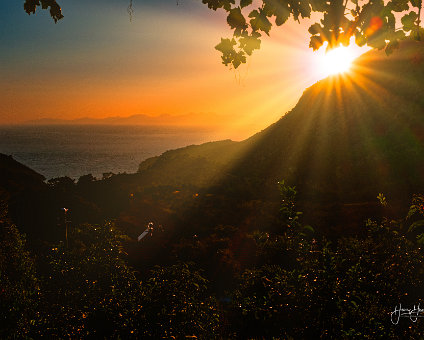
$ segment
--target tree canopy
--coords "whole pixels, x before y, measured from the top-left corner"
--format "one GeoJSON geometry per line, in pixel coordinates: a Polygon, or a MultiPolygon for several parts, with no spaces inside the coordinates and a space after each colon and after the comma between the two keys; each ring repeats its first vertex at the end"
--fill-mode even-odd
{"type": "MultiPolygon", "coordinates": [[[[270,35],[272,26],[281,26],[291,18],[298,22],[302,19],[311,18],[313,13],[321,13],[321,19],[309,27],[310,39],[309,46],[315,50],[319,49],[326,42],[329,49],[342,45],[348,46],[352,36],[359,46],[367,45],[375,48],[384,49],[388,55],[399,45],[399,41],[408,37],[420,40],[422,34],[421,19],[422,0],[353,0],[260,0],[256,1],[250,0],[202,0],[203,4],[207,5],[209,9],[216,11],[220,9],[227,13],[227,23],[233,31],[233,36],[229,38],[222,38],[220,42],[215,48],[222,53],[222,61],[224,65],[238,68],[255,50],[260,48],[262,35],[270,35]]],[[[63,18],[60,6],[55,0],[25,0],[24,9],[29,14],[34,13],[37,7],[50,10],[50,14],[55,22],[63,18]]]]}
{"type": "Polygon", "coordinates": [[[399,41],[408,37],[420,38],[420,19],[422,0],[392,0],[388,2],[381,0],[335,0],[331,1],[321,0],[264,0],[252,2],[252,0],[240,0],[240,2],[233,0],[202,0],[210,9],[215,10],[221,8],[228,13],[227,22],[233,31],[233,38],[222,39],[216,47],[222,54],[222,60],[225,65],[231,65],[235,68],[246,61],[246,56],[250,56],[254,50],[260,48],[261,38],[264,34],[269,36],[272,26],[281,26],[291,18],[298,22],[302,19],[310,18],[314,12],[322,14],[322,19],[309,27],[310,39],[310,47],[317,51],[326,41],[329,49],[342,45],[347,46],[353,36],[359,46],[368,45],[374,48],[385,49],[388,55],[399,45],[399,41]]]}

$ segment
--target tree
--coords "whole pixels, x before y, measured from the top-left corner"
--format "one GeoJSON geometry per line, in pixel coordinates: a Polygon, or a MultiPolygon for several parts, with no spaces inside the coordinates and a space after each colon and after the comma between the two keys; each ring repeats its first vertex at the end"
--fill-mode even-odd
{"type": "Polygon", "coordinates": [[[141,307],[140,303],[142,288],[133,270],[126,262],[122,242],[126,240],[126,236],[120,233],[113,223],[108,222],[103,225],[81,225],[70,230],[69,247],[62,243],[52,246],[40,261],[45,265],[42,272],[40,310],[41,320],[34,331],[34,337],[42,336],[64,338],[84,338],[89,336],[99,338],[127,338],[137,335],[139,324],[137,320],[141,307]]]}
{"type": "Polygon", "coordinates": [[[36,308],[37,296],[39,292],[38,281],[35,274],[35,269],[34,262],[26,248],[25,243],[25,238],[19,232],[16,226],[12,224],[7,215],[7,208],[5,204],[0,201],[0,338],[24,338],[27,336],[32,324],[34,324],[37,317],[35,312],[36,308]]]}
{"type": "Polygon", "coordinates": [[[203,339],[212,338],[218,338],[219,322],[219,315],[215,299],[209,296],[207,287],[208,281],[203,277],[199,271],[195,269],[192,263],[180,263],[166,267],[156,267],[152,272],[151,276],[144,287],[145,299],[144,297],[145,332],[143,336],[147,338],[179,338],[190,337],[203,339]]]}
{"type": "Polygon", "coordinates": [[[227,12],[227,22],[233,31],[233,37],[229,39],[222,39],[216,47],[222,54],[222,63],[236,68],[241,64],[246,62],[246,56],[250,56],[254,50],[260,48],[261,38],[264,33],[269,36],[272,26],[281,26],[291,17],[300,23],[300,19],[310,18],[313,12],[322,13],[322,19],[309,27],[310,39],[310,47],[317,51],[326,41],[328,50],[343,45],[348,46],[352,36],[360,47],[366,44],[374,48],[385,49],[388,55],[399,46],[399,41],[408,37],[413,37],[419,41],[422,35],[420,16],[422,5],[422,0],[392,0],[388,2],[381,0],[334,0],[330,1],[322,0],[261,0],[252,5],[252,0],[242,0],[237,4],[235,0],[201,0],[212,10],[222,9],[227,12]],[[398,13],[403,15],[399,21],[398,13]]]}
{"type": "MultiPolygon", "coordinates": [[[[257,246],[262,258],[256,266],[245,271],[239,279],[239,286],[234,290],[232,303],[234,332],[241,338],[400,338],[421,338],[424,334],[422,328],[416,327],[410,319],[396,320],[396,313],[391,314],[399,304],[410,307],[422,303],[421,293],[424,287],[424,253],[422,249],[424,218],[424,196],[414,196],[410,209],[405,219],[395,220],[384,218],[379,222],[368,220],[364,228],[364,235],[340,239],[334,243],[328,242],[325,238],[309,241],[302,235],[299,222],[295,223],[295,230],[280,237],[256,237],[257,246]],[[290,253],[291,263],[284,257],[274,255],[290,253]],[[298,240],[294,243],[289,239],[294,237],[298,240]]],[[[291,210],[283,209],[285,216],[290,216],[284,212],[291,210]]]]}
{"type": "MultiPolygon", "coordinates": [[[[373,48],[384,49],[388,55],[399,46],[399,41],[410,37],[420,40],[423,35],[421,20],[422,0],[353,0],[262,0],[253,2],[252,0],[201,0],[208,8],[215,11],[219,9],[227,11],[227,23],[233,31],[233,38],[222,38],[220,42],[215,48],[222,53],[222,64],[238,68],[241,64],[246,62],[247,56],[251,56],[254,50],[259,49],[261,44],[261,37],[265,34],[269,36],[272,26],[281,26],[291,18],[300,23],[300,19],[310,18],[314,12],[322,14],[322,19],[309,27],[310,39],[310,47],[317,51],[326,41],[328,50],[343,45],[349,45],[351,37],[355,37],[356,43],[360,46],[367,44],[373,48]]],[[[55,22],[63,18],[60,7],[55,0],[26,0],[24,6],[25,10],[28,14],[35,13],[36,8],[40,6],[44,9],[50,9],[50,14],[55,22]]],[[[128,9],[130,17],[132,12],[132,0],[128,9]]]]}

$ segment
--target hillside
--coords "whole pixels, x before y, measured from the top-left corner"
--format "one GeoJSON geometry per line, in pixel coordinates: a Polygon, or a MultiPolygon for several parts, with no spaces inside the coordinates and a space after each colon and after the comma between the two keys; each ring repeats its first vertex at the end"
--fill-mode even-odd
{"type": "MultiPolygon", "coordinates": [[[[344,230],[361,225],[363,219],[381,212],[375,196],[383,192],[395,209],[404,209],[413,193],[424,192],[424,83],[424,43],[404,43],[390,58],[380,51],[369,52],[360,58],[349,75],[324,79],[306,90],[295,107],[272,125],[243,142],[221,141],[189,146],[170,151],[142,162],[137,173],[117,175],[102,181],[83,180],[76,185],[64,179],[55,183],[47,194],[41,176],[33,179],[42,188],[23,193],[25,205],[20,205],[21,199],[10,202],[11,206],[20,207],[13,214],[17,221],[24,216],[29,216],[21,223],[25,232],[34,231],[35,223],[49,227],[47,232],[50,236],[57,232],[56,220],[61,216],[61,207],[71,208],[74,223],[98,222],[115,217],[132,237],[150,221],[154,221],[182,234],[185,227],[188,234],[200,228],[206,233],[217,225],[226,224],[252,230],[266,228],[272,229],[278,225],[279,196],[277,182],[283,180],[298,188],[299,209],[304,211],[307,222],[320,228],[344,230]],[[32,212],[30,216],[23,212],[26,206],[32,212]]],[[[4,180],[19,172],[13,171],[8,175],[3,175],[4,180]]]]}
{"type": "Polygon", "coordinates": [[[7,204],[7,209],[14,222],[20,225],[22,230],[26,233],[44,237],[45,228],[39,228],[47,219],[49,207],[44,203],[49,201],[48,192],[48,186],[44,181],[45,177],[17,161],[11,156],[0,154],[0,205],[7,204]]]}
{"type": "Polygon", "coordinates": [[[269,128],[246,141],[251,145],[251,151],[233,171],[251,178],[262,176],[264,184],[274,183],[278,178],[286,178],[297,185],[303,194],[310,194],[320,200],[325,199],[346,201],[370,199],[374,198],[379,191],[395,196],[400,194],[409,196],[412,192],[424,190],[424,151],[423,147],[424,135],[424,65],[423,61],[424,44],[410,43],[404,45],[389,58],[382,52],[375,51],[362,56],[356,63],[351,74],[344,76],[337,76],[325,79],[306,90],[294,109],[269,128]]]}
{"type": "Polygon", "coordinates": [[[261,197],[275,191],[275,181],[285,179],[299,187],[301,193],[311,199],[348,202],[374,200],[379,191],[396,198],[400,195],[404,197],[424,189],[424,151],[423,147],[424,133],[424,43],[408,42],[388,58],[383,51],[371,51],[357,60],[350,75],[335,76],[322,80],[306,90],[296,106],[278,121],[263,131],[240,143],[209,143],[205,145],[171,151],[141,164],[140,171],[145,178],[153,176],[165,183],[199,183],[204,171],[194,172],[177,180],[182,173],[192,166],[190,162],[195,158],[208,169],[208,177],[214,178],[213,185],[224,187],[241,184],[248,195],[261,197]],[[170,169],[180,169],[174,172],[169,176],[170,169]],[[211,168],[210,164],[220,165],[211,168]],[[246,182],[250,186],[247,191],[246,182]]]}

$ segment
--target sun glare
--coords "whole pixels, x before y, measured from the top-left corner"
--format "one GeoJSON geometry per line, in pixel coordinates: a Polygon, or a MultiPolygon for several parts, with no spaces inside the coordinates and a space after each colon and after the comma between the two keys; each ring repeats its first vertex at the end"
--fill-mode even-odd
{"type": "Polygon", "coordinates": [[[340,47],[329,51],[322,55],[321,58],[319,67],[320,67],[322,72],[327,75],[333,75],[347,72],[349,71],[353,61],[357,57],[352,50],[347,47],[340,47]]]}

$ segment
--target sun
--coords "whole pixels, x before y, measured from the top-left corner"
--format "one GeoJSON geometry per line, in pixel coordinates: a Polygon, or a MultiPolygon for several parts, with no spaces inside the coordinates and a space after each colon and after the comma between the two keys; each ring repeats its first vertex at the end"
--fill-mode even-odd
{"type": "Polygon", "coordinates": [[[338,47],[327,52],[319,56],[317,68],[318,66],[320,73],[327,76],[345,73],[349,71],[351,67],[354,60],[358,56],[351,48],[347,47],[338,47]]]}
{"type": "Polygon", "coordinates": [[[355,42],[355,37],[352,37],[348,46],[340,46],[329,50],[326,42],[321,48],[316,51],[308,51],[305,55],[304,63],[305,71],[309,74],[309,78],[314,81],[318,81],[329,76],[348,74],[353,77],[354,66],[353,68],[354,62],[357,58],[371,49],[369,46],[358,46],[355,42]]]}

